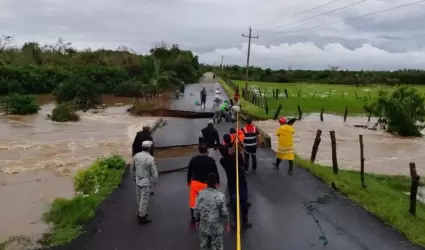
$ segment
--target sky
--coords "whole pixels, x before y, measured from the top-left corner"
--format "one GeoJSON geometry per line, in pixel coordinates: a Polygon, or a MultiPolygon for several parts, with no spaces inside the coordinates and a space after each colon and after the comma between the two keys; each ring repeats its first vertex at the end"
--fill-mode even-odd
{"type": "Polygon", "coordinates": [[[224,64],[245,65],[248,45],[248,39],[241,34],[248,35],[249,26],[252,26],[252,34],[260,38],[252,39],[251,52],[251,65],[265,68],[280,69],[326,69],[333,65],[345,69],[360,69],[393,70],[403,68],[425,68],[425,1],[414,5],[360,18],[343,21],[346,19],[418,1],[419,0],[335,0],[330,4],[302,13],[332,0],[141,0],[75,0],[71,1],[59,0],[0,0],[0,35],[14,36],[13,45],[19,46],[28,41],[37,41],[43,44],[53,44],[60,36],[78,49],[90,48],[95,49],[100,48],[115,49],[121,46],[126,46],[139,53],[147,53],[149,49],[163,42],[167,44],[177,44],[183,49],[190,49],[199,56],[200,63],[220,64],[222,55],[224,64]]]}

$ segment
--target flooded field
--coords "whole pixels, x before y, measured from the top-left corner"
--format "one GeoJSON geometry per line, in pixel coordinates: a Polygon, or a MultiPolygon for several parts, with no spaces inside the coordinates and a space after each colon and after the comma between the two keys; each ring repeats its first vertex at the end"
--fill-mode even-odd
{"type": "MultiPolygon", "coordinates": [[[[371,173],[395,175],[409,175],[409,162],[416,162],[418,173],[425,173],[425,165],[421,164],[425,161],[425,145],[425,138],[403,138],[389,134],[383,131],[377,131],[355,127],[352,125],[366,125],[371,127],[375,124],[376,120],[372,118],[370,123],[367,122],[367,117],[348,117],[344,124],[342,116],[324,114],[324,122],[321,122],[318,114],[312,114],[293,124],[296,131],[294,139],[296,152],[301,156],[309,159],[311,154],[312,147],[317,129],[323,130],[322,139],[316,159],[317,164],[331,165],[331,148],[329,131],[334,130],[336,134],[338,163],[340,168],[352,170],[359,170],[360,166],[360,157],[359,134],[363,134],[365,150],[365,171],[371,173]]],[[[273,143],[273,147],[276,147],[276,139],[274,134],[278,126],[276,121],[269,120],[255,123],[260,127],[271,135],[273,143]]]]}
{"type": "MultiPolygon", "coordinates": [[[[152,124],[159,118],[151,117],[131,117],[126,111],[133,99],[112,97],[104,101],[111,106],[106,109],[93,112],[81,113],[81,121],[77,123],[58,123],[47,120],[46,116],[54,108],[54,104],[44,104],[38,115],[21,117],[17,116],[0,116],[0,199],[8,202],[1,202],[0,227],[0,242],[13,235],[25,235],[36,236],[43,232],[48,227],[41,220],[41,215],[56,197],[73,197],[72,176],[77,170],[88,166],[97,158],[117,153],[131,159],[131,145],[135,135],[143,126],[152,124]]],[[[44,97],[44,102],[48,102],[50,97],[44,97]]]]}

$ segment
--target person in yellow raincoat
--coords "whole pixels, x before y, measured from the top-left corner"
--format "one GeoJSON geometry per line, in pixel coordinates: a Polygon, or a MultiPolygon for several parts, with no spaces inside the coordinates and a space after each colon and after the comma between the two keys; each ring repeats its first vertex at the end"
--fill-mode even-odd
{"type": "Polygon", "coordinates": [[[280,127],[276,130],[276,135],[278,138],[277,142],[276,161],[272,164],[278,169],[282,160],[287,160],[289,164],[288,172],[292,173],[293,170],[294,154],[293,135],[295,131],[293,127],[287,123],[287,119],[284,117],[279,118],[280,127]]]}

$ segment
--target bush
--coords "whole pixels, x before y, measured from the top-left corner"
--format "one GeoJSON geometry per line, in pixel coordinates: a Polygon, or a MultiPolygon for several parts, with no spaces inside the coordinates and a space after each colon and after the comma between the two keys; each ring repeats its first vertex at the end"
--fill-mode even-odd
{"type": "Polygon", "coordinates": [[[3,107],[6,114],[22,115],[26,115],[38,113],[40,109],[40,107],[36,102],[35,96],[31,95],[12,94],[12,95],[7,96],[3,101],[3,107]]]}
{"type": "Polygon", "coordinates": [[[96,160],[90,168],[78,172],[74,179],[74,186],[75,192],[81,192],[71,199],[57,198],[52,204],[50,210],[43,215],[43,219],[47,222],[53,224],[53,228],[50,232],[46,233],[40,241],[40,243],[47,247],[62,245],[70,242],[83,232],[83,225],[94,217],[97,208],[101,203],[111,192],[117,188],[121,181],[126,165],[125,161],[121,156],[115,155],[110,157],[96,160]]]}
{"type": "Polygon", "coordinates": [[[65,104],[60,104],[56,106],[53,110],[51,115],[50,118],[52,121],[61,122],[67,122],[72,121],[70,122],[75,122],[80,120],[80,116],[77,114],[75,106],[72,105],[74,104],[67,103],[63,103],[65,104]]]}
{"type": "Polygon", "coordinates": [[[390,95],[386,92],[381,91],[377,100],[365,106],[365,110],[374,114],[375,116],[380,117],[380,123],[388,132],[397,134],[401,136],[422,136],[421,130],[425,121],[425,99],[415,88],[411,88],[404,86],[397,89],[390,95]]]}

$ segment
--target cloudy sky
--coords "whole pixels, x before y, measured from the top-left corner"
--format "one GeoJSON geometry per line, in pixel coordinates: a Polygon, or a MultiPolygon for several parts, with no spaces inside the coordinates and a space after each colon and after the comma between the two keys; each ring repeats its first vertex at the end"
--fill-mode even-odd
{"type": "Polygon", "coordinates": [[[115,49],[119,46],[125,45],[140,53],[146,53],[150,48],[163,41],[169,44],[175,43],[198,54],[202,63],[219,64],[223,54],[225,64],[245,64],[248,38],[241,37],[242,33],[248,34],[248,27],[252,25],[253,35],[259,35],[259,39],[253,39],[251,50],[251,64],[262,67],[320,69],[334,65],[348,69],[378,69],[425,68],[425,2],[383,13],[329,25],[325,24],[418,1],[420,0],[236,0],[70,0],[0,0],[0,34],[15,36],[14,45],[20,45],[27,41],[38,41],[42,43],[54,43],[59,36],[72,43],[75,48],[106,48],[115,49]],[[334,3],[300,14],[296,14],[329,2],[334,3]],[[308,21],[300,21],[311,17],[308,21]],[[308,28],[321,25],[322,27],[308,28]]]}

